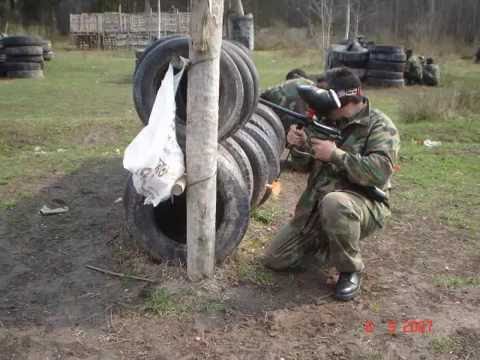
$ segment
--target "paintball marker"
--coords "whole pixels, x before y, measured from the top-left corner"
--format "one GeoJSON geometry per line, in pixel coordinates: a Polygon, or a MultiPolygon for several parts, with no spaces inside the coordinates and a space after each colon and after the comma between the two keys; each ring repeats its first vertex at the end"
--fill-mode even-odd
{"type": "MultiPolygon", "coordinates": [[[[317,138],[324,140],[330,140],[341,144],[343,140],[341,133],[338,129],[321,124],[317,118],[326,115],[331,111],[342,107],[336,91],[320,89],[313,86],[301,85],[297,87],[299,95],[311,109],[312,116],[303,115],[285,108],[261,98],[259,101],[263,104],[268,106],[292,117],[297,120],[297,127],[307,127],[306,131],[308,139],[317,138]]],[[[352,190],[362,194],[368,198],[388,205],[388,200],[385,192],[377,187],[371,186],[367,187],[351,183],[352,190]]],[[[308,156],[313,157],[313,154],[300,152],[308,156]]]]}

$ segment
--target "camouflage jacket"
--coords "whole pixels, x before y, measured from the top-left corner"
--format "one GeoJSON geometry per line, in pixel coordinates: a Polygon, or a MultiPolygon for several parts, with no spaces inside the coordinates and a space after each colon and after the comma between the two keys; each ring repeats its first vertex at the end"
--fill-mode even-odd
{"type": "MultiPolygon", "coordinates": [[[[343,143],[337,144],[338,148],[333,154],[331,163],[324,163],[309,157],[297,153],[296,158],[303,157],[305,166],[310,168],[310,174],[307,186],[296,208],[294,223],[301,227],[305,226],[319,202],[327,193],[337,190],[341,190],[360,194],[354,187],[363,186],[376,186],[384,190],[388,197],[394,165],[398,159],[400,140],[398,132],[393,122],[383,113],[368,106],[365,109],[347,122],[336,126],[342,131],[343,143]]],[[[391,213],[385,204],[372,200],[372,214],[379,225],[383,226],[384,218],[391,213]]]]}
{"type": "Polygon", "coordinates": [[[295,79],[287,80],[287,81],[279,85],[269,88],[262,92],[261,96],[267,100],[272,102],[283,107],[285,107],[291,110],[295,110],[295,107],[299,97],[297,89],[297,86],[302,85],[315,85],[311,80],[304,78],[297,78],[295,79]]]}
{"type": "Polygon", "coordinates": [[[431,86],[438,86],[438,85],[440,81],[440,69],[438,65],[434,64],[428,64],[423,67],[423,80],[424,84],[431,86]]]}
{"type": "Polygon", "coordinates": [[[418,56],[413,55],[407,60],[405,76],[408,80],[411,80],[420,82],[422,80],[423,74],[423,69],[422,62],[418,56]]]}

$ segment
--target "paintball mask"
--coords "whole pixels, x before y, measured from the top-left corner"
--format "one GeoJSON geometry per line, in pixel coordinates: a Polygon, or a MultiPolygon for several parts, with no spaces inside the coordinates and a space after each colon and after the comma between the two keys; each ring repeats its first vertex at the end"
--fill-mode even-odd
{"type": "Polygon", "coordinates": [[[297,90],[299,95],[306,104],[314,111],[317,116],[322,116],[327,114],[331,111],[342,107],[339,97],[335,91],[331,89],[327,90],[318,88],[313,86],[305,85],[298,85],[297,90]]]}

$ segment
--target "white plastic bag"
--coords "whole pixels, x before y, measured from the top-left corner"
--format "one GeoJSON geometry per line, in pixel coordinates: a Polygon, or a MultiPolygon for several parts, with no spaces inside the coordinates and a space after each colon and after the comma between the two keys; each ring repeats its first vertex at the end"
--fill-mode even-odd
{"type": "Polygon", "coordinates": [[[124,168],[133,174],[133,183],[137,192],[145,197],[145,204],[156,206],[161,202],[171,197],[172,188],[177,180],[184,175],[185,170],[184,155],[176,140],[175,123],[175,115],[176,111],[175,96],[176,90],[184,69],[174,77],[172,64],[170,65],[157,94],[148,123],[134,139],[125,150],[123,162],[124,168]]]}

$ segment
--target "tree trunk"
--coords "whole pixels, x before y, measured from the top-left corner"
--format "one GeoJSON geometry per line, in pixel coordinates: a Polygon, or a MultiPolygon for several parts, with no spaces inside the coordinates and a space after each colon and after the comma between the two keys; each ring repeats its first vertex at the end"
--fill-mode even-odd
{"type": "Polygon", "coordinates": [[[350,25],[351,7],[351,0],[347,0],[346,12],[346,16],[345,33],[345,39],[349,39],[350,31],[350,25]]]}
{"type": "Polygon", "coordinates": [[[187,167],[187,230],[187,272],[190,279],[194,281],[213,276],[214,271],[215,249],[216,201],[217,142],[218,134],[219,71],[223,18],[223,0],[193,0],[192,5],[190,59],[193,65],[188,73],[187,134],[186,143],[187,167]]]}
{"type": "Polygon", "coordinates": [[[245,15],[244,10],[243,3],[242,5],[242,0],[230,0],[230,10],[234,15],[243,16],[245,15]]]}
{"type": "Polygon", "coordinates": [[[355,20],[354,33],[354,37],[357,38],[358,38],[359,34],[359,29],[361,10],[361,3],[359,0],[357,3],[355,14],[355,20]]]}
{"type": "Polygon", "coordinates": [[[150,0],[144,0],[144,11],[146,14],[150,14],[152,12],[151,3],[150,5],[150,0]]]}
{"type": "Polygon", "coordinates": [[[393,22],[394,26],[394,36],[397,41],[399,38],[399,32],[400,12],[400,7],[399,0],[394,0],[393,22]]]}

